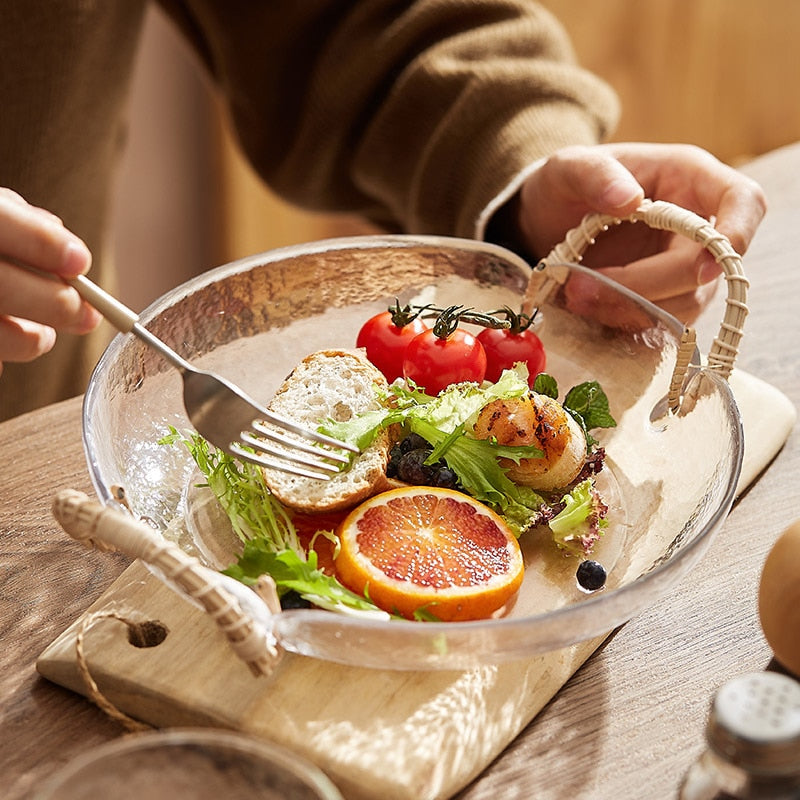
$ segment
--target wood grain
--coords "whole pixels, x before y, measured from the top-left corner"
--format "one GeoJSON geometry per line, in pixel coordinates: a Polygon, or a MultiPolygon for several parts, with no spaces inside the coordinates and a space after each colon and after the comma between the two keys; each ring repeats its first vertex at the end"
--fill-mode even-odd
{"type": "Polygon", "coordinates": [[[85,492],[93,491],[81,454],[80,425],[81,399],[77,398],[47,408],[45,412],[25,415],[0,426],[0,450],[5,461],[0,474],[0,636],[4,646],[0,649],[0,733],[3,792],[8,798],[22,797],[34,783],[81,750],[119,735],[120,727],[80,697],[38,678],[34,665],[43,645],[81,615],[88,603],[100,595],[127,564],[123,558],[87,559],[82,546],[65,538],[49,512],[54,487],[72,486],[85,492]]]}
{"type": "Polygon", "coordinates": [[[800,73],[794,51],[800,23],[800,5],[792,0],[772,0],[767,7],[747,0],[649,0],[645,3],[617,0],[589,3],[579,0],[544,0],[543,4],[551,10],[567,29],[581,64],[610,83],[620,96],[622,114],[615,141],[688,142],[705,148],[724,161],[735,164],[800,139],[800,105],[790,99],[788,87],[797,85],[800,73]]]}
{"type": "MultiPolygon", "coordinates": [[[[764,558],[781,531],[800,516],[795,495],[787,490],[800,465],[800,437],[796,428],[771,465],[736,503],[722,531],[699,566],[662,603],[625,625],[592,657],[546,708],[484,774],[457,796],[459,800],[531,797],[559,800],[607,797],[673,799],[682,775],[702,747],[705,720],[712,693],[724,681],[739,674],[768,667],[772,657],[757,620],[756,591],[764,558]]],[[[796,406],[800,406],[800,361],[795,304],[800,283],[793,261],[800,239],[796,218],[800,189],[792,175],[800,165],[800,143],[759,158],[743,170],[764,185],[771,207],[744,261],[751,282],[750,309],[739,365],[782,390],[796,406]]],[[[714,328],[716,302],[698,325],[701,340],[708,342],[714,328]]]]}
{"type": "MultiPolygon", "coordinates": [[[[509,800],[522,797],[555,798],[640,797],[646,785],[648,798],[672,798],[681,776],[701,747],[706,710],[713,690],[727,678],[769,665],[771,655],[758,626],[755,596],[761,565],[774,539],[798,516],[796,495],[788,490],[800,468],[800,448],[796,429],[772,464],[737,502],[723,529],[700,565],[657,607],[629,622],[595,653],[539,715],[487,769],[458,795],[459,800],[509,800]]],[[[99,596],[126,565],[122,559],[89,557],[59,531],[48,510],[55,490],[66,487],[91,492],[80,445],[80,400],[76,399],[0,424],[0,449],[5,462],[0,473],[0,636],[0,725],[2,794],[10,800],[21,798],[59,764],[97,744],[120,735],[123,730],[82,698],[37,677],[33,665],[40,652],[99,596]]],[[[744,263],[752,285],[749,299],[750,311],[739,366],[784,391],[796,406],[800,403],[800,344],[796,335],[797,253],[800,237],[796,224],[800,187],[794,179],[800,166],[799,144],[759,159],[746,169],[766,187],[771,208],[744,263]]],[[[709,342],[720,316],[714,307],[699,326],[701,341],[709,342]]]]}
{"type": "MultiPolygon", "coordinates": [[[[157,620],[170,630],[165,642],[148,651],[131,647],[119,622],[95,626],[86,636],[87,662],[104,695],[117,708],[159,727],[193,724],[232,727],[282,745],[322,767],[349,800],[405,800],[442,800],[453,795],[507,745],[598,645],[593,641],[535,658],[463,671],[420,672],[355,668],[286,653],[269,678],[254,677],[234,655],[209,618],[155,579],[140,563],[134,563],[92,609],[101,613],[112,609],[133,620],[157,620]]],[[[76,667],[74,630],[67,630],[39,660],[39,671],[58,683],[85,693],[85,685],[76,667]]]]}

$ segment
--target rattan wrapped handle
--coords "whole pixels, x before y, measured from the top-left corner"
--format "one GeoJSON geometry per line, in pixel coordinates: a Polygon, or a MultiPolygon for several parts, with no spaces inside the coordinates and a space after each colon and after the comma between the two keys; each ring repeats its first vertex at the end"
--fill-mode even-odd
{"type": "MultiPolygon", "coordinates": [[[[624,219],[602,214],[588,214],[578,226],[568,231],[565,237],[536,267],[530,281],[523,303],[523,309],[529,312],[538,304],[536,297],[541,296],[543,279],[551,265],[580,262],[587,248],[595,242],[597,236],[612,226],[626,222],[642,222],[653,228],[679,234],[699,243],[712,254],[722,269],[727,286],[726,308],[719,332],[712,344],[707,359],[707,366],[727,379],[732,370],[743,333],[743,325],[748,312],[746,297],[748,283],[743,271],[741,258],[724,235],[717,231],[709,221],[690,211],[666,201],[645,200],[634,213],[624,219]]],[[[680,386],[689,363],[682,348],[671,384],[680,386]]],[[[693,341],[694,331],[687,329],[684,335],[686,343],[693,341]]]]}
{"type": "Polygon", "coordinates": [[[276,644],[262,623],[250,610],[261,602],[267,617],[272,610],[246,587],[226,586],[224,576],[203,566],[199,561],[137,519],[111,507],[106,507],[75,490],[63,490],[55,496],[52,507],[54,517],[70,536],[88,546],[104,551],[118,551],[142,560],[154,567],[173,585],[202,607],[215,621],[238,656],[247,663],[255,675],[271,673],[279,654],[276,644]],[[248,592],[254,596],[250,609],[246,609],[241,592],[248,592]]]}

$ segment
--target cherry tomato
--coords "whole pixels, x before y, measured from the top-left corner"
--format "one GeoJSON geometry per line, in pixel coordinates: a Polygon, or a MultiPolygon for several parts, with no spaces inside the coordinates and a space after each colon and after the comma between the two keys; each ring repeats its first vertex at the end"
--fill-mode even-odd
{"type": "Polygon", "coordinates": [[[403,363],[405,351],[409,343],[418,335],[429,328],[420,318],[415,318],[400,327],[394,323],[392,311],[386,311],[377,314],[369,319],[361,328],[357,337],[356,346],[366,348],[367,357],[384,375],[390,383],[403,375],[403,363]]]}
{"type": "Polygon", "coordinates": [[[476,337],[458,328],[443,338],[436,334],[432,328],[415,337],[407,347],[403,367],[403,374],[405,378],[412,380],[429,394],[435,395],[451,384],[466,381],[482,382],[484,378],[487,363],[486,354],[483,347],[476,337]]]}
{"type": "Polygon", "coordinates": [[[526,363],[529,371],[528,383],[532,386],[537,375],[545,369],[546,355],[541,340],[532,330],[526,329],[516,332],[505,329],[486,328],[478,334],[477,338],[484,348],[487,360],[486,379],[496,383],[504,369],[511,369],[517,361],[526,363]]]}

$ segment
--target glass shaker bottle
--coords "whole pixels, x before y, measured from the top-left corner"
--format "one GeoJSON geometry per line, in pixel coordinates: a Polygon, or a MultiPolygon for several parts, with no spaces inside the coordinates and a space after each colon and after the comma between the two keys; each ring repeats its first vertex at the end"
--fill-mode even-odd
{"type": "Polygon", "coordinates": [[[707,748],[686,774],[679,790],[679,800],[796,800],[800,800],[800,683],[787,675],[767,671],[745,674],[729,681],[718,690],[712,702],[706,729],[707,748]]]}

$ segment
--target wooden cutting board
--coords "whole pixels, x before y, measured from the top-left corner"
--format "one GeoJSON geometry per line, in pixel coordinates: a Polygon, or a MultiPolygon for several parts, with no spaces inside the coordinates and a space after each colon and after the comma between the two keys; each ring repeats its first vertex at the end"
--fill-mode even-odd
{"type": "MultiPolygon", "coordinates": [[[[233,728],[274,741],[306,757],[326,771],[348,800],[443,800],[455,794],[483,770],[535,716],[606,637],[529,659],[465,671],[409,672],[353,668],[286,653],[271,678],[254,677],[232,651],[212,620],[153,576],[140,562],[134,562],[86,613],[114,613],[134,621],[159,620],[170,633],[157,647],[133,647],[121,621],[101,618],[86,633],[84,647],[86,662],[103,695],[118,709],[153,726],[210,725],[233,728]]],[[[730,377],[745,429],[745,457],[737,493],[743,491],[780,450],[796,420],[796,409],[780,391],[745,373],[736,372],[730,377]]],[[[53,642],[38,659],[37,669],[45,678],[80,693],[88,693],[76,659],[76,635],[85,615],[53,642]]]]}

